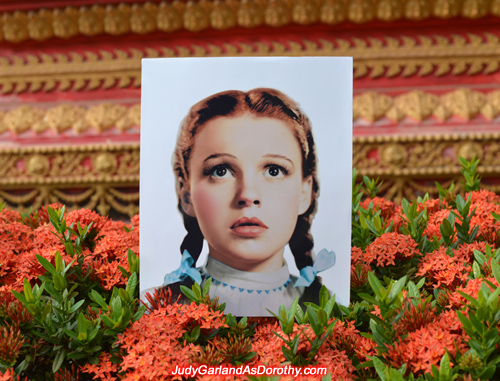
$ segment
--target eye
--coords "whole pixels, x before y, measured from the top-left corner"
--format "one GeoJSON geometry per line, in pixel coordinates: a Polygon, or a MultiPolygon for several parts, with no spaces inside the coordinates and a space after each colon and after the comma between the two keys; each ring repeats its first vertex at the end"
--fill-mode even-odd
{"type": "Polygon", "coordinates": [[[218,179],[227,178],[232,176],[232,174],[228,167],[225,165],[217,165],[204,171],[204,174],[213,178],[218,179]]]}
{"type": "Polygon", "coordinates": [[[266,168],[266,170],[263,176],[275,178],[279,178],[283,177],[288,173],[285,168],[282,167],[277,165],[271,165],[266,168]]]}

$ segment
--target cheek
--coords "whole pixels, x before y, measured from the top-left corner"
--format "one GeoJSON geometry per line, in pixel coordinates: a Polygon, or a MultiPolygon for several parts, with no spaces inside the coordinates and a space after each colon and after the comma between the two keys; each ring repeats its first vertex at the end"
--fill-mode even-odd
{"type": "Polygon", "coordinates": [[[211,223],[215,222],[218,212],[220,213],[222,205],[220,198],[220,195],[218,198],[218,193],[204,187],[199,187],[193,191],[192,196],[193,204],[195,211],[196,216],[201,224],[211,223]]]}

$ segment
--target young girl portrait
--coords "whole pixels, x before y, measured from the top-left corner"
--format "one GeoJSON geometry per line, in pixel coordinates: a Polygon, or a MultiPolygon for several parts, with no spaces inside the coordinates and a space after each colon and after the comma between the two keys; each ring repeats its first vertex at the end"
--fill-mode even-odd
{"type": "MultiPolygon", "coordinates": [[[[157,246],[153,249],[154,238],[143,233],[152,220],[158,220],[163,200],[157,198],[156,214],[151,199],[143,196],[151,186],[142,176],[169,176],[161,171],[144,170],[144,149],[147,142],[141,135],[141,289],[144,293],[160,287],[172,289],[175,297],[181,295],[180,285],[191,287],[195,281],[202,285],[211,277],[210,298],[219,297],[219,303],[226,303],[225,312],[238,316],[270,316],[282,303],[288,308],[297,297],[300,303],[318,301],[319,290],[324,282],[335,295],[349,293],[349,273],[347,268],[342,289],[332,289],[328,280],[333,274],[332,269],[344,266],[350,254],[341,243],[326,239],[321,241],[332,245],[318,246],[312,229],[316,214],[323,206],[320,195],[319,165],[329,166],[319,161],[311,121],[298,103],[283,91],[270,87],[258,87],[253,89],[220,91],[197,100],[184,117],[175,139],[172,162],[176,205],[184,231],[177,230],[176,237],[164,245],[158,244],[162,237],[156,236],[157,246]],[[162,276],[150,281],[148,288],[143,284],[153,276],[151,272],[145,273],[143,267],[155,267],[156,273],[161,272],[160,264],[165,258],[162,276]],[[291,252],[292,260],[286,258],[286,252],[291,252]]],[[[337,187],[349,188],[337,193],[344,196],[343,204],[350,195],[350,180],[346,185],[338,181],[337,187]]],[[[143,114],[142,135],[146,134],[146,128],[159,128],[144,121],[145,104],[143,95],[142,110],[143,114]]],[[[330,235],[334,237],[338,222],[332,219],[329,227],[323,227],[320,231],[330,230],[330,235]]],[[[175,216],[161,215],[163,221],[175,216]]],[[[342,168],[343,163],[329,163],[342,168]]],[[[342,239],[349,244],[351,236],[342,239]]],[[[349,162],[350,157],[338,157],[349,162]]]]}

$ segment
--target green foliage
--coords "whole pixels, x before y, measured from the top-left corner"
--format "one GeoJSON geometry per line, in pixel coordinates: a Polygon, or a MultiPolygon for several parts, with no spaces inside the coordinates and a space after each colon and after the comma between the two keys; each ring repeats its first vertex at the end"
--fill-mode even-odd
{"type": "Polygon", "coordinates": [[[461,167],[461,171],[464,177],[465,181],[466,182],[462,182],[463,186],[465,192],[475,191],[479,190],[481,177],[477,173],[477,167],[479,163],[479,159],[474,156],[471,161],[467,161],[465,158],[459,157],[461,167]]]}
{"type": "Polygon", "coordinates": [[[193,284],[192,288],[187,287],[183,285],[180,286],[182,293],[190,300],[194,302],[198,305],[201,304],[205,304],[209,306],[213,311],[224,311],[225,307],[225,303],[219,305],[217,299],[211,300],[209,296],[209,291],[212,280],[212,278],[208,278],[205,282],[202,290],[201,285],[196,282],[193,284]]]}
{"type": "Polygon", "coordinates": [[[287,311],[284,305],[280,306],[277,315],[269,311],[279,320],[282,331],[286,338],[276,332],[272,332],[284,341],[282,348],[283,354],[288,362],[293,365],[299,366],[312,365],[317,353],[323,344],[330,336],[333,330],[336,320],[331,318],[333,312],[336,304],[334,296],[330,297],[327,289],[324,285],[320,291],[320,306],[310,303],[307,304],[307,308],[305,314],[298,304],[298,297],[287,311]],[[305,334],[305,329],[301,328],[293,335],[296,320],[300,324],[304,324],[309,323],[316,337],[312,339],[305,334]],[[305,338],[311,345],[310,351],[305,355],[298,350],[298,346],[301,338],[305,338]]]}
{"type": "MultiPolygon", "coordinates": [[[[474,369],[468,367],[468,370],[474,379],[488,380],[492,379],[495,374],[498,378],[497,366],[500,362],[500,355],[497,349],[500,344],[500,338],[498,328],[500,321],[500,288],[485,280],[482,284],[476,299],[460,291],[457,291],[470,303],[466,303],[469,308],[468,313],[457,311],[457,315],[465,331],[469,337],[468,345],[471,349],[469,351],[469,356],[474,355],[479,359],[480,366],[474,369]]],[[[500,265],[496,260],[492,260],[489,265],[497,283],[500,283],[500,265]]]]}
{"type": "Polygon", "coordinates": [[[67,265],[58,250],[54,255],[54,265],[41,255],[36,255],[37,260],[47,272],[38,278],[40,284],[31,285],[25,278],[23,293],[12,291],[14,295],[34,315],[34,322],[25,335],[28,341],[33,344],[42,340],[46,343],[41,350],[29,351],[16,369],[17,373],[30,369],[34,380],[46,380],[47,370],[54,374],[61,368],[71,369],[71,364],[97,363],[99,355],[104,351],[111,352],[117,334],[122,332],[133,322],[138,320],[144,314],[145,306],[138,307],[138,257],[129,251],[129,265],[131,269],[126,288],[114,288],[110,296],[90,279],[90,269],[84,267],[83,247],[94,248],[96,240],[96,231],[91,228],[91,224],[84,228],[77,224],[77,231],[67,226],[65,219],[65,208],[58,209],[48,209],[49,218],[57,232],[57,236],[65,246],[67,254],[74,258],[67,265]]]}
{"type": "Polygon", "coordinates": [[[407,281],[407,277],[405,276],[397,281],[391,281],[385,288],[375,274],[371,272],[368,276],[369,282],[373,292],[374,296],[367,294],[360,294],[359,296],[372,305],[377,305],[380,309],[380,317],[370,313],[370,326],[373,338],[378,345],[380,350],[384,352],[388,350],[388,348],[394,342],[395,332],[393,328],[393,324],[398,321],[402,314],[398,311],[401,309],[403,298],[402,293],[407,281]]]}

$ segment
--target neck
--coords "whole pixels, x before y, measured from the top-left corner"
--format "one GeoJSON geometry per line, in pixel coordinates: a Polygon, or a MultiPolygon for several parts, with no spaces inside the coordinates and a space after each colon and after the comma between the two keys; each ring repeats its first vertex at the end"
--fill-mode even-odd
{"type": "Polygon", "coordinates": [[[280,269],[284,266],[284,261],[283,256],[284,248],[272,256],[266,259],[262,260],[254,261],[250,259],[234,258],[234,256],[230,257],[223,255],[209,245],[209,256],[223,263],[228,266],[233,268],[237,270],[248,272],[271,272],[276,271],[280,269]]]}

